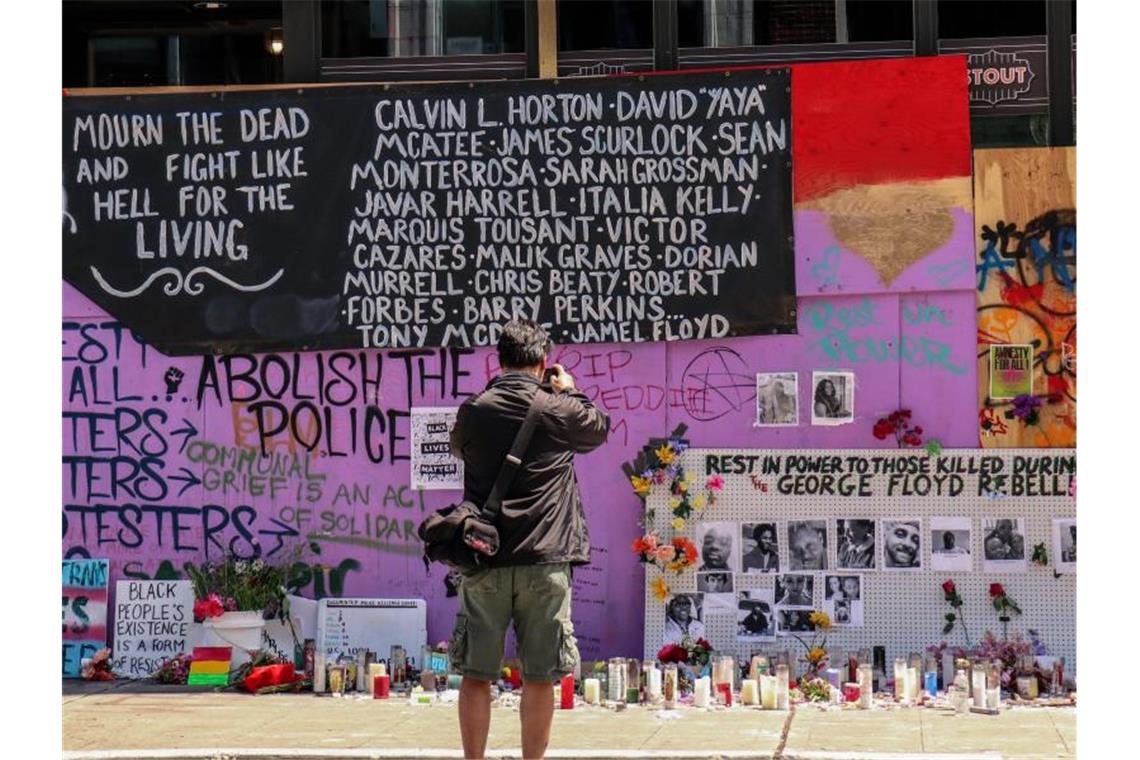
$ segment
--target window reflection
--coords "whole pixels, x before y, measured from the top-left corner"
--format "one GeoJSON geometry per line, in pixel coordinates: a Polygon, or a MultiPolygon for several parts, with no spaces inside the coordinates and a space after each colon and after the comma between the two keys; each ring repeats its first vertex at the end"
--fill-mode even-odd
{"type": "Polygon", "coordinates": [[[912,36],[912,1],[906,0],[678,0],[678,41],[680,47],[723,47],[910,40],[912,36]]]}
{"type": "Polygon", "coordinates": [[[652,27],[653,11],[652,0],[577,0],[570,2],[559,0],[557,4],[557,31],[560,50],[649,49],[653,47],[652,27]]]}
{"type": "Polygon", "coordinates": [[[460,55],[477,55],[524,52],[523,0],[346,0],[342,2],[324,0],[321,5],[322,56],[328,58],[460,55]]]}

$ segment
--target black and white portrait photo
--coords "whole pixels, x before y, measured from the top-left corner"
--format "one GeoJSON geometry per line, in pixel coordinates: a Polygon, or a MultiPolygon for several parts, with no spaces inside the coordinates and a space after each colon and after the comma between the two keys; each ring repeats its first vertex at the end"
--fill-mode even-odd
{"type": "Polygon", "coordinates": [[[1024,518],[986,518],[983,522],[982,538],[983,554],[983,571],[988,572],[1023,572],[1027,570],[1026,555],[1026,543],[1023,531],[1024,518]]]}
{"type": "Polygon", "coordinates": [[[798,374],[794,372],[782,372],[778,373],[757,373],[756,378],[757,418],[755,423],[758,427],[781,426],[797,426],[799,421],[798,406],[798,374]]]}
{"type": "Polygon", "coordinates": [[[778,528],[777,523],[770,523],[745,523],[741,526],[742,564],[744,573],[779,573],[778,528]]]}
{"type": "Polygon", "coordinates": [[[862,599],[854,598],[836,598],[824,601],[823,611],[827,613],[833,625],[837,627],[862,627],[864,623],[864,603],[862,599]]]}
{"type": "Polygon", "coordinates": [[[795,610],[781,609],[777,611],[777,631],[779,634],[794,633],[805,633],[810,632],[814,629],[810,620],[811,610],[795,610]]]}
{"type": "Polygon", "coordinates": [[[817,372],[812,373],[812,425],[838,425],[852,423],[854,415],[855,391],[855,375],[849,372],[817,372]]]}
{"type": "Polygon", "coordinates": [[[793,571],[827,569],[827,536],[826,523],[824,520],[788,521],[788,543],[789,569],[793,571]]]}
{"type": "Polygon", "coordinates": [[[701,560],[698,571],[719,570],[730,572],[738,572],[740,565],[740,557],[739,524],[728,522],[707,522],[697,524],[697,543],[701,560]]]}
{"type": "Polygon", "coordinates": [[[734,590],[733,573],[726,571],[707,571],[696,573],[696,583],[698,591],[707,594],[721,594],[732,593],[734,590]]]}
{"type": "Polygon", "coordinates": [[[836,523],[836,536],[837,546],[836,569],[871,569],[875,568],[876,550],[876,530],[875,521],[871,519],[838,519],[836,523]]]}
{"type": "Polygon", "coordinates": [[[885,570],[920,570],[922,566],[921,535],[921,520],[917,518],[892,518],[883,520],[883,565],[885,570]]]}
{"type": "Polygon", "coordinates": [[[824,575],[824,600],[846,600],[851,601],[861,599],[862,577],[857,575],[824,575]]]}
{"type": "Polygon", "coordinates": [[[665,616],[663,644],[680,644],[683,638],[687,636],[694,640],[701,638],[707,638],[704,624],[701,619],[702,615],[703,600],[700,594],[676,594],[667,600],[665,607],[665,616]]]}
{"type": "Polygon", "coordinates": [[[737,592],[737,640],[751,640],[770,639],[775,637],[776,621],[774,609],[772,589],[755,589],[737,592]]]}
{"type": "Polygon", "coordinates": [[[1076,572],[1077,552],[1077,529],[1076,518],[1054,518],[1052,522],[1052,538],[1054,562],[1054,570],[1058,573],[1071,574],[1076,572]]]}
{"type": "Polygon", "coordinates": [[[971,519],[967,517],[932,517],[930,521],[931,568],[935,570],[956,571],[972,571],[973,561],[970,549],[971,537],[971,519]]]}
{"type": "Polygon", "coordinates": [[[775,587],[775,602],[782,607],[800,607],[811,608],[813,604],[814,590],[814,576],[803,574],[784,574],[776,576],[775,587]]]}

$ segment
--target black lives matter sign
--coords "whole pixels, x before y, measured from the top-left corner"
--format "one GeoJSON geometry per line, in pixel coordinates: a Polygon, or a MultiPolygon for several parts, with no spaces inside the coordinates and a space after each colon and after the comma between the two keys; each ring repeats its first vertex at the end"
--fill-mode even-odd
{"type": "Polygon", "coordinates": [[[493,345],[504,321],[526,317],[546,325],[558,343],[633,342],[795,332],[791,180],[790,73],[772,70],[710,75],[161,95],[64,99],[64,278],[151,343],[171,353],[360,347],[493,345]]]}

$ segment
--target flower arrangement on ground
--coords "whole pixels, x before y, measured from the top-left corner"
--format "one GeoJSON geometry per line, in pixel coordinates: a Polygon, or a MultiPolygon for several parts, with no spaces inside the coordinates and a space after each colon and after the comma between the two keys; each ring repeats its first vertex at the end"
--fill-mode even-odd
{"type": "Polygon", "coordinates": [[[298,590],[289,582],[290,564],[279,564],[267,562],[260,558],[250,560],[228,555],[220,561],[204,563],[200,566],[188,565],[187,570],[192,582],[195,598],[193,610],[195,621],[200,622],[221,616],[226,612],[257,611],[267,620],[277,618],[284,622],[289,619],[286,595],[298,590]]]}
{"type": "Polygon", "coordinates": [[[809,678],[805,677],[798,682],[796,689],[801,699],[812,702],[829,702],[831,699],[831,685],[824,679],[816,677],[809,678]]]}
{"type": "Polygon", "coordinates": [[[982,640],[973,652],[974,657],[979,660],[991,662],[996,660],[1001,662],[1001,681],[1002,687],[1008,689],[1014,684],[1016,676],[1016,669],[1020,658],[1033,653],[1033,645],[1025,640],[1018,632],[1012,638],[1003,640],[999,639],[991,632],[987,631],[982,640]]]}
{"type": "Polygon", "coordinates": [[[155,673],[150,677],[155,681],[161,684],[172,685],[183,685],[187,683],[191,663],[193,658],[191,653],[182,653],[170,658],[166,659],[155,673]]]}
{"type": "Polygon", "coordinates": [[[694,511],[698,512],[715,502],[717,493],[723,489],[723,478],[716,476],[709,477],[702,492],[694,494],[693,483],[678,459],[688,446],[678,438],[670,438],[656,448],[649,448],[647,467],[641,473],[629,476],[634,491],[644,502],[655,486],[666,486],[669,494],[669,504],[672,517],[671,523],[674,530],[681,530],[694,511]]]}
{"type": "Polygon", "coordinates": [[[706,639],[702,638],[693,639],[688,636],[684,636],[679,644],[666,644],[657,652],[657,660],[663,664],[673,663],[678,665],[678,685],[681,692],[687,693],[692,691],[695,678],[705,674],[709,667],[713,647],[706,639]]]}
{"type": "Polygon", "coordinates": [[[114,680],[116,677],[112,670],[111,658],[112,654],[110,648],[103,648],[96,652],[90,659],[83,662],[80,675],[83,680],[101,681],[114,680]]]}

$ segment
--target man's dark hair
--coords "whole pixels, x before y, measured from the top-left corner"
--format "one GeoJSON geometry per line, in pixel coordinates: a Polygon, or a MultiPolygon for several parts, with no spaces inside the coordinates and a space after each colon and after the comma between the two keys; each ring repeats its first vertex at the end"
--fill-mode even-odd
{"type": "Polygon", "coordinates": [[[949,531],[944,532],[942,537],[944,546],[944,548],[949,549],[953,547],[955,543],[956,539],[953,533],[949,531]]]}
{"type": "Polygon", "coordinates": [[[532,320],[512,320],[503,326],[497,345],[500,366],[504,368],[514,368],[531,367],[542,362],[547,356],[554,345],[543,328],[532,320]]]}
{"type": "Polygon", "coordinates": [[[756,542],[760,542],[760,537],[765,533],[769,533],[774,540],[775,536],[774,526],[770,524],[757,524],[753,530],[753,538],[756,542]]]}

